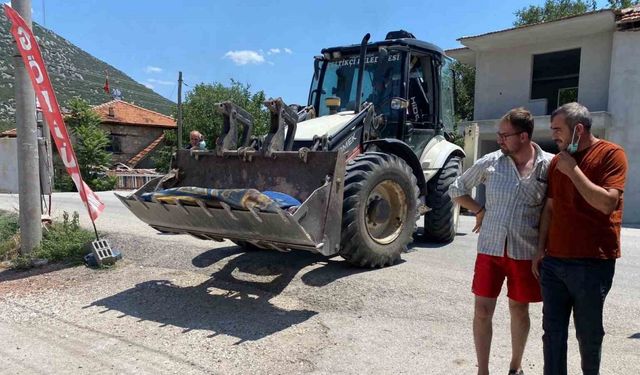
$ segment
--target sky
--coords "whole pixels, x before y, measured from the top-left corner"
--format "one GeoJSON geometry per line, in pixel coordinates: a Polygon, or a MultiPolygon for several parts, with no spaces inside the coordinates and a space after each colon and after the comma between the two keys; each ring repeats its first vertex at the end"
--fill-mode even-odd
{"type": "MultiPolygon", "coordinates": [[[[278,0],[274,1],[160,0],[32,0],[33,20],[53,31],[89,53],[124,72],[134,79],[173,101],[177,100],[177,71],[183,71],[184,93],[197,84],[219,82],[227,84],[233,79],[250,84],[252,91],[263,90],[268,97],[282,97],[287,103],[306,104],[313,68],[313,55],[319,55],[321,48],[359,43],[365,33],[371,33],[371,41],[382,40],[388,31],[402,29],[410,31],[418,38],[435,44],[444,49],[460,47],[458,38],[512,27],[515,11],[532,4],[541,5],[545,0],[483,1],[479,0],[437,1],[346,1],[278,0]]],[[[599,1],[601,7],[607,2],[599,1]]]]}

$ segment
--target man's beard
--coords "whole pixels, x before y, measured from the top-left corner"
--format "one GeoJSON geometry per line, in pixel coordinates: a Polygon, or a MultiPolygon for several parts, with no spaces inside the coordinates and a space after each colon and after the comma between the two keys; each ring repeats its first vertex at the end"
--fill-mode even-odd
{"type": "Polygon", "coordinates": [[[509,148],[504,147],[500,147],[501,152],[505,155],[508,156],[512,154],[513,153],[512,150],[507,149],[509,148]]]}

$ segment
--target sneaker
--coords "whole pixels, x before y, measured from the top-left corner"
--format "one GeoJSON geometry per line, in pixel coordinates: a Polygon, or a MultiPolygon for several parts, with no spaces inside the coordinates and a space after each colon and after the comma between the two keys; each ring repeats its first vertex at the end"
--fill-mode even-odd
{"type": "Polygon", "coordinates": [[[511,369],[510,371],[509,369],[508,375],[524,375],[524,371],[522,369],[518,370],[515,370],[511,369]]]}

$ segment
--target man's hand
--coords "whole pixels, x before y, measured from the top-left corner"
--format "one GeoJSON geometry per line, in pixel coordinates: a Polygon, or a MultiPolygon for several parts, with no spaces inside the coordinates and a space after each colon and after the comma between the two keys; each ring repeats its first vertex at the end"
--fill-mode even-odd
{"type": "Polygon", "coordinates": [[[540,274],[540,264],[542,260],[545,256],[545,254],[544,250],[539,250],[533,258],[532,261],[532,272],[535,278],[539,280],[540,274]]]}
{"type": "Polygon", "coordinates": [[[566,151],[561,151],[557,156],[558,160],[557,165],[557,169],[568,177],[577,165],[577,164],[574,158],[566,151]]]}
{"type": "Polygon", "coordinates": [[[476,215],[476,223],[473,229],[471,230],[475,233],[479,233],[480,229],[482,225],[482,222],[486,212],[486,210],[483,206],[478,213],[476,215]]]}

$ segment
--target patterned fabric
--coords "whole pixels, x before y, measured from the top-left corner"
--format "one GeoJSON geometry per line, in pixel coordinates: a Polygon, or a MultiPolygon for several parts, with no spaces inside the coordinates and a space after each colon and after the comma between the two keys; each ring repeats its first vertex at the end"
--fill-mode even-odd
{"type": "Polygon", "coordinates": [[[276,192],[266,192],[273,196],[273,199],[255,189],[214,189],[195,187],[177,187],[144,194],[141,196],[145,201],[154,202],[161,202],[169,204],[176,204],[178,201],[183,204],[190,205],[196,205],[199,200],[213,206],[220,206],[218,202],[223,202],[229,205],[231,208],[243,210],[255,209],[266,212],[278,212],[279,209],[295,206],[302,204],[294,198],[285,194],[276,192]]]}
{"type": "Polygon", "coordinates": [[[454,198],[470,194],[472,189],[483,183],[486,188],[486,210],[479,236],[477,248],[479,253],[495,256],[504,256],[505,240],[508,244],[507,249],[507,257],[518,260],[527,260],[532,259],[537,250],[540,214],[546,197],[548,168],[553,155],[543,151],[538,145],[533,143],[536,153],[533,172],[528,176],[521,178],[513,159],[503,154],[500,150],[486,155],[480,159],[452,184],[449,189],[449,195],[454,198]]]}

